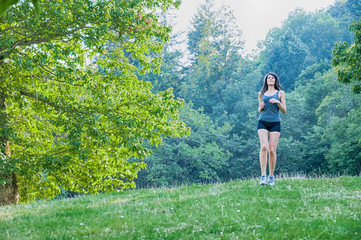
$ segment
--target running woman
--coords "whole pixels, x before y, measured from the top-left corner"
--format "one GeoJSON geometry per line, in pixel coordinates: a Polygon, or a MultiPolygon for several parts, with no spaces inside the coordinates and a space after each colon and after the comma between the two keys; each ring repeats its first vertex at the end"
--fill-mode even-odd
{"type": "Polygon", "coordinates": [[[275,73],[270,72],[264,77],[264,81],[262,89],[259,93],[258,99],[259,101],[259,106],[258,111],[260,114],[258,122],[258,133],[260,141],[260,151],[259,156],[261,171],[260,185],[264,185],[268,184],[272,186],[274,185],[274,172],[277,158],[276,151],[281,129],[281,121],[279,111],[286,114],[286,103],[285,92],[281,90],[280,80],[275,73]],[[267,161],[267,154],[269,157],[268,161],[269,167],[269,176],[266,175],[267,161]]]}

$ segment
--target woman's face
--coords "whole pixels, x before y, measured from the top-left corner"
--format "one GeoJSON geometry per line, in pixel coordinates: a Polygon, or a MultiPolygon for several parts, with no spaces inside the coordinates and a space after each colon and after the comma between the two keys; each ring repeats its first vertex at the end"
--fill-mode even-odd
{"type": "Polygon", "coordinates": [[[273,75],[269,74],[267,77],[267,85],[275,85],[275,81],[276,81],[275,77],[273,75]]]}

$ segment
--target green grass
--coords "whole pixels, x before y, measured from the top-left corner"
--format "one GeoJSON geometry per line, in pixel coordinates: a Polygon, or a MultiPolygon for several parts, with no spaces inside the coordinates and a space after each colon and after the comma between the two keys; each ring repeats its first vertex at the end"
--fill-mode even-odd
{"type": "Polygon", "coordinates": [[[258,186],[258,180],[234,181],[222,184],[184,186],[170,189],[165,188],[127,191],[121,193],[103,194],[96,196],[84,196],[73,199],[58,200],[14,206],[8,206],[0,208],[0,239],[343,239],[361,239],[361,177],[341,177],[337,178],[301,179],[283,179],[276,181],[276,186],[258,186]]]}

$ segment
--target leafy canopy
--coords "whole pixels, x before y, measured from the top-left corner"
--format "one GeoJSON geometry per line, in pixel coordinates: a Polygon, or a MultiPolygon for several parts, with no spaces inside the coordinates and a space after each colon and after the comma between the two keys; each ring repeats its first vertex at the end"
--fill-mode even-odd
{"type": "Polygon", "coordinates": [[[26,1],[8,9],[0,18],[0,100],[6,103],[6,107],[1,108],[0,136],[2,153],[5,146],[4,140],[9,140],[12,153],[11,157],[2,154],[0,166],[0,175],[17,173],[21,201],[28,201],[36,198],[53,197],[60,193],[61,188],[77,192],[94,193],[101,191],[110,191],[133,187],[138,170],[146,167],[145,163],[139,162],[130,163],[126,160],[132,157],[139,159],[151,154],[144,144],[148,142],[154,145],[161,144],[163,136],[178,137],[189,135],[189,129],[179,119],[178,112],[184,101],[174,99],[171,89],[155,94],[151,92],[152,84],[138,80],[136,72],[158,71],[161,58],[154,58],[152,53],[161,51],[164,44],[169,38],[170,28],[159,23],[157,12],[179,5],[179,1],[165,0],[71,0],[67,1],[41,1],[42,9],[36,17],[31,14],[31,4],[26,1]],[[132,65],[135,60],[140,63],[139,68],[132,65]],[[97,59],[93,65],[90,59],[97,59]]]}
{"type": "Polygon", "coordinates": [[[338,76],[338,80],[342,83],[349,84],[354,83],[353,89],[352,89],[354,93],[361,94],[361,67],[360,69],[361,63],[361,20],[352,24],[349,29],[354,32],[355,41],[351,46],[346,42],[340,43],[336,43],[333,51],[333,55],[332,64],[335,68],[337,72],[338,76]]]}
{"type": "MultiPolygon", "coordinates": [[[[20,1],[18,0],[1,0],[0,3],[0,15],[4,13],[7,9],[13,5],[14,5],[20,1]]],[[[39,0],[31,0],[31,1],[34,6],[36,11],[39,12],[39,0]]]]}

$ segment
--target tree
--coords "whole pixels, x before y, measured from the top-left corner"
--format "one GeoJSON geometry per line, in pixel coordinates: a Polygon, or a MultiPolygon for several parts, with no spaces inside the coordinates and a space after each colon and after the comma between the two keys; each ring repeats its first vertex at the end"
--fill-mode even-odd
{"type": "Polygon", "coordinates": [[[318,63],[323,60],[331,60],[331,53],[334,42],[341,40],[343,37],[337,21],[327,12],[320,12],[307,14],[302,10],[298,9],[290,15],[281,28],[274,29],[269,32],[264,43],[264,51],[261,52],[261,57],[265,63],[264,65],[263,72],[267,72],[272,71],[277,73],[281,80],[284,90],[288,91],[294,89],[296,81],[299,75],[307,66],[318,63]]]}
{"type": "MultiPolygon", "coordinates": [[[[13,5],[14,5],[20,1],[18,0],[1,0],[0,3],[0,15],[4,13],[7,9],[13,5]]],[[[35,8],[36,12],[39,12],[39,0],[31,0],[31,1],[35,8]]]]}
{"type": "Polygon", "coordinates": [[[144,159],[148,166],[147,171],[141,171],[136,181],[137,185],[144,186],[172,186],[186,183],[213,182],[224,180],[228,177],[227,169],[231,155],[228,150],[224,147],[229,141],[229,131],[232,129],[228,123],[220,127],[212,121],[210,117],[197,110],[192,109],[191,104],[186,104],[181,111],[181,118],[186,124],[192,128],[192,132],[189,137],[178,139],[166,139],[162,145],[157,148],[153,148],[154,154],[144,159]]]}
{"type": "Polygon", "coordinates": [[[318,108],[316,112],[319,117],[319,126],[324,126],[324,133],[322,136],[322,141],[327,142],[329,147],[325,154],[325,158],[330,172],[334,174],[339,173],[350,175],[359,175],[361,171],[361,146],[360,141],[361,129],[359,124],[361,115],[361,95],[357,94],[344,94],[351,91],[351,86],[347,85],[342,85],[323,99],[322,103],[318,108]]]}
{"type": "Polygon", "coordinates": [[[333,51],[333,55],[332,64],[335,68],[337,72],[338,77],[338,81],[345,84],[354,84],[352,90],[355,93],[361,94],[361,53],[361,20],[352,24],[349,29],[354,32],[355,41],[351,46],[346,42],[340,43],[336,43],[333,51]]]}
{"type": "Polygon", "coordinates": [[[170,28],[159,23],[156,11],[179,5],[179,1],[165,0],[149,1],[72,0],[70,1],[42,1],[42,10],[36,17],[30,14],[31,7],[29,2],[23,1],[0,16],[0,145],[1,151],[0,175],[2,182],[0,189],[0,204],[17,203],[17,190],[20,190],[20,201],[24,202],[40,198],[49,198],[57,195],[61,188],[76,192],[95,193],[102,191],[111,191],[134,187],[134,180],[139,170],[145,168],[146,164],[142,162],[130,163],[126,160],[132,157],[139,159],[149,155],[149,150],[145,147],[145,143],[156,145],[160,144],[164,136],[177,137],[188,135],[190,130],[179,119],[178,111],[182,105],[182,100],[174,100],[171,89],[155,94],[151,93],[151,84],[139,81],[135,72],[159,71],[160,58],[153,58],[152,52],[159,52],[169,37],[170,28]],[[96,66],[89,63],[93,56],[97,56],[96,66]],[[140,67],[136,67],[129,62],[139,60],[140,67]]]}
{"type": "MultiPolygon", "coordinates": [[[[192,101],[196,109],[202,107],[206,114],[214,114],[219,117],[219,112],[214,112],[215,107],[224,101],[222,92],[226,86],[234,80],[234,75],[238,69],[241,58],[240,52],[243,45],[241,41],[241,32],[238,28],[232,12],[228,7],[224,5],[219,8],[216,8],[213,1],[206,1],[206,3],[200,6],[192,22],[192,28],[188,34],[188,49],[190,52],[192,64],[181,88],[180,95],[187,101],[192,101]]],[[[220,113],[223,114],[223,109],[220,113]]]]}
{"type": "Polygon", "coordinates": [[[160,57],[162,58],[162,62],[159,73],[149,72],[147,74],[139,75],[139,79],[144,81],[148,81],[152,84],[153,92],[158,92],[166,90],[172,87],[175,97],[179,96],[178,92],[180,90],[182,74],[184,73],[184,68],[181,58],[185,55],[177,49],[174,49],[174,46],[177,42],[174,36],[170,41],[170,42],[166,44],[163,51],[161,52],[160,57]]]}
{"type": "Polygon", "coordinates": [[[356,20],[360,18],[361,14],[361,2],[358,0],[347,0],[345,3],[345,5],[350,14],[353,15],[353,16],[356,20]]]}
{"type": "Polygon", "coordinates": [[[300,73],[304,67],[304,63],[309,51],[307,47],[295,33],[292,29],[286,29],[282,35],[278,38],[274,40],[271,40],[270,44],[262,54],[265,58],[264,73],[272,71],[277,73],[281,80],[282,86],[284,90],[288,91],[294,89],[295,81],[297,77],[300,73]]]}
{"type": "Polygon", "coordinates": [[[298,84],[294,91],[287,94],[287,114],[282,116],[282,134],[279,145],[277,149],[279,156],[280,164],[283,160],[289,166],[276,165],[281,168],[288,167],[282,171],[293,172],[318,173],[327,171],[324,155],[328,152],[329,147],[327,142],[321,140],[326,124],[318,124],[318,116],[315,111],[321,104],[323,100],[331,95],[341,87],[341,84],[337,82],[335,73],[330,68],[327,72],[325,62],[319,64],[310,66],[299,75],[302,77],[298,80],[298,84]]]}

